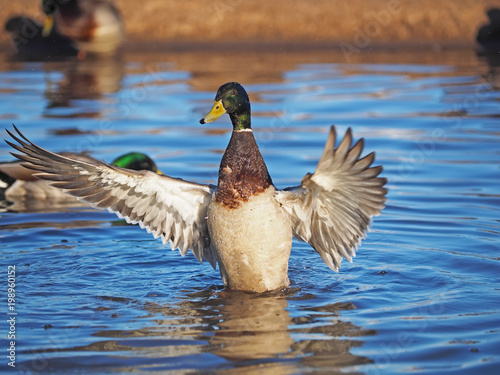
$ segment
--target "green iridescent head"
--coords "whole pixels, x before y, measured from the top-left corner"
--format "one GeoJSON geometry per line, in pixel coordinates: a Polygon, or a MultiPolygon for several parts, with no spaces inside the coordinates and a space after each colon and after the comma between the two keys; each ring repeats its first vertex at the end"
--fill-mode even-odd
{"type": "Polygon", "coordinates": [[[119,167],[124,168],[135,170],[147,170],[152,171],[156,173],[161,174],[161,173],[157,168],[155,164],[151,158],[144,154],[135,152],[131,152],[124,155],[120,156],[114,160],[111,164],[119,167]]]}
{"type": "Polygon", "coordinates": [[[220,87],[217,92],[214,105],[210,112],[206,116],[199,121],[202,124],[214,121],[225,113],[229,114],[233,126],[233,130],[251,129],[251,113],[249,97],[243,86],[236,82],[229,82],[220,87]]]}

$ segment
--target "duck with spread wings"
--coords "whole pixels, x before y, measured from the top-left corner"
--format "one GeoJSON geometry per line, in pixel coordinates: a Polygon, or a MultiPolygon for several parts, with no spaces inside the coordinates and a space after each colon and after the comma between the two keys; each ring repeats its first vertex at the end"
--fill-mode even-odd
{"type": "Polygon", "coordinates": [[[185,255],[190,249],[201,263],[205,258],[215,269],[217,262],[225,286],[230,289],[261,293],[289,286],[288,267],[293,238],[309,243],[332,270],[338,271],[343,258],[351,261],[374,216],[379,215],[386,199],[386,179],[379,176],[382,171],[382,166],[373,166],[374,152],[362,157],[363,139],[354,144],[350,128],[336,148],[336,130],[331,126],[324,150],[314,173],[308,173],[299,185],[281,190],[274,186],[253,134],[249,98],[244,88],[234,81],[221,86],[217,92],[213,109],[199,122],[208,123],[227,113],[231,119],[233,130],[230,141],[221,161],[217,186],[194,183],[148,171],[132,171],[101,162],[93,163],[77,160],[50,152],[31,142],[16,129],[18,136],[8,132],[18,144],[7,142],[21,154],[13,154],[25,162],[26,167],[36,170],[37,176],[94,207],[111,211],[130,222],[138,224],[185,255]]]}

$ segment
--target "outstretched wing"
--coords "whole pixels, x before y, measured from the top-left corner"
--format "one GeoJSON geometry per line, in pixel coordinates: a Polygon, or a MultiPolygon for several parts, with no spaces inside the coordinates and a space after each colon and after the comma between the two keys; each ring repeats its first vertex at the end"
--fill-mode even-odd
{"type": "Polygon", "coordinates": [[[385,197],[387,190],[384,186],[387,180],[378,176],[383,171],[381,166],[371,167],[375,157],[374,152],[360,159],[364,144],[362,139],[352,146],[352,133],[350,128],[339,146],[335,148],[336,135],[334,126],[332,126],[321,158],[313,175],[309,173],[304,177],[300,186],[289,188],[278,192],[276,197],[290,217],[294,235],[297,239],[307,242],[317,251],[328,266],[334,271],[338,271],[343,256],[350,261],[356,254],[356,250],[371,222],[371,218],[379,214],[384,207],[385,197]]]}
{"type": "Polygon", "coordinates": [[[62,189],[67,193],[89,203],[95,208],[106,209],[133,224],[138,224],[156,238],[161,237],[164,244],[170,241],[172,249],[178,248],[184,257],[189,248],[201,263],[205,257],[215,269],[216,258],[210,249],[210,240],[206,219],[213,186],[196,184],[148,171],[134,171],[99,162],[94,163],[70,158],[45,150],[30,141],[14,126],[19,138],[7,130],[8,134],[20,145],[5,141],[21,154],[11,154],[26,162],[23,166],[38,171],[35,175],[39,178],[50,181],[51,185],[62,189]]]}

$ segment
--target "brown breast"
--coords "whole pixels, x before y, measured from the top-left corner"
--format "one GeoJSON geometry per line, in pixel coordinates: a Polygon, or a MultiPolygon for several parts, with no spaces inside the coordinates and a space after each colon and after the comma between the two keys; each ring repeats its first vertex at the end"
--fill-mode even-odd
{"type": "Polygon", "coordinates": [[[247,201],[250,196],[259,194],[267,189],[273,183],[267,169],[252,132],[247,130],[243,131],[234,131],[228,146],[220,164],[218,186],[216,194],[216,200],[231,208],[236,208],[243,202],[247,201]]]}

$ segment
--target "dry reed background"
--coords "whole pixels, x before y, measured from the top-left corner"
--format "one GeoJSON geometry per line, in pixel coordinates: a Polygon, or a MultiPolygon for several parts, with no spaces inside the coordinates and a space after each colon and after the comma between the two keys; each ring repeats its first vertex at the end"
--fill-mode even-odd
{"type": "MultiPolygon", "coordinates": [[[[417,46],[433,43],[454,44],[473,44],[477,28],[487,22],[485,11],[492,7],[500,7],[500,0],[290,0],[255,0],[251,1],[235,0],[216,0],[212,1],[192,0],[175,1],[155,0],[114,0],[124,18],[129,42],[148,41],[163,41],[174,43],[189,41],[222,43],[240,41],[266,41],[279,42],[338,43],[343,42],[355,47],[360,46],[368,41],[374,45],[388,43],[410,43],[417,46]]],[[[2,0],[2,11],[0,15],[0,24],[11,16],[22,14],[41,20],[40,0],[20,0],[12,1],[2,0]]],[[[7,45],[7,36],[0,32],[0,44],[7,45]]]]}

